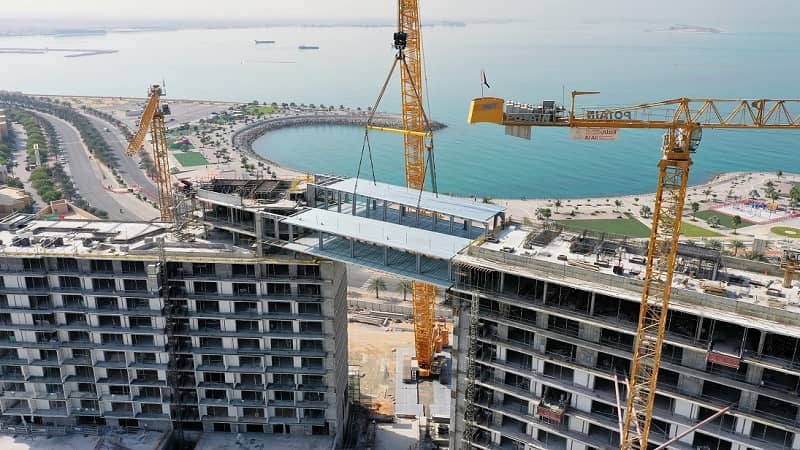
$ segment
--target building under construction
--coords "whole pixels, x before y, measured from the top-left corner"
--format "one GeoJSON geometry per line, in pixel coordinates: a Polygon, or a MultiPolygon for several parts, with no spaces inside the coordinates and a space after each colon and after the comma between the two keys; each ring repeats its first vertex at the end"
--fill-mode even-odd
{"type": "MultiPolygon", "coordinates": [[[[205,225],[195,218],[177,229],[165,224],[79,220],[40,220],[18,216],[2,223],[0,269],[0,365],[2,426],[22,430],[33,427],[83,430],[101,425],[164,430],[251,432],[330,436],[332,442],[342,439],[347,413],[346,265],[289,251],[256,249],[241,222],[235,229],[221,225],[209,200],[198,204],[209,213],[205,225]]],[[[226,189],[240,190],[239,201],[260,202],[260,210],[289,214],[291,183],[262,182],[258,187],[235,181],[218,181],[205,193],[227,197],[226,189]]],[[[244,207],[234,213],[246,214],[244,207]]]]}
{"type": "MultiPolygon", "coordinates": [[[[641,274],[647,249],[640,244],[588,233],[569,233],[551,229],[534,230],[506,229],[489,241],[469,247],[454,258],[452,300],[456,313],[456,396],[451,417],[451,448],[508,449],[587,449],[620,448],[619,401],[624,406],[642,289],[641,274]]],[[[658,446],[727,406],[729,411],[669,445],[670,448],[728,450],[800,448],[800,345],[800,303],[797,286],[782,288],[783,273],[778,266],[721,256],[718,251],[694,246],[680,245],[650,436],[651,446],[658,446]]]]}

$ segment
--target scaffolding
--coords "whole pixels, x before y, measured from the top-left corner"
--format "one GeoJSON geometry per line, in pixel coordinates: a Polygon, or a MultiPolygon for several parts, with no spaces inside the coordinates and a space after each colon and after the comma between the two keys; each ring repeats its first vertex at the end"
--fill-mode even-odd
{"type": "Polygon", "coordinates": [[[477,430],[474,424],[477,408],[474,403],[476,386],[476,364],[478,343],[479,313],[479,296],[478,292],[473,292],[470,304],[469,319],[469,336],[467,358],[467,370],[465,394],[465,410],[464,421],[465,425],[463,437],[467,448],[471,448],[471,444],[477,432],[477,430]]]}

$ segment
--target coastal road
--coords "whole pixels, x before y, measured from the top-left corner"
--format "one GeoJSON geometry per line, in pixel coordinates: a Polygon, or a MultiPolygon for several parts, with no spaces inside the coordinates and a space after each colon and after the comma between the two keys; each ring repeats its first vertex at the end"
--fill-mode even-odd
{"type": "Polygon", "coordinates": [[[111,148],[118,161],[118,165],[117,170],[125,182],[131,187],[138,186],[145,191],[145,195],[153,200],[157,200],[157,188],[152,181],[148,178],[143,170],[139,168],[139,158],[130,157],[126,154],[128,143],[119,128],[95,116],[84,114],[85,117],[100,131],[111,148]],[[106,127],[111,131],[105,132],[106,127]]]}
{"type": "Polygon", "coordinates": [[[109,219],[116,220],[133,220],[146,219],[132,212],[119,213],[125,206],[117,201],[114,194],[105,189],[101,180],[93,167],[96,163],[95,159],[90,160],[88,152],[76,129],[64,120],[48,114],[35,112],[52,124],[57,134],[61,137],[64,148],[64,152],[68,157],[68,169],[72,177],[72,181],[82,197],[92,206],[106,211],[109,215],[109,219]]]}

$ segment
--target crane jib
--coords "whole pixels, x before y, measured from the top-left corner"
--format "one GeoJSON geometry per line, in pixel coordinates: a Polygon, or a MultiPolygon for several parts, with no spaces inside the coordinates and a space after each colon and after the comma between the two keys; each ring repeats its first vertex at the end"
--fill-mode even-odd
{"type": "Polygon", "coordinates": [[[585,118],[591,120],[621,120],[625,119],[629,120],[633,119],[631,111],[597,110],[590,110],[585,113],[585,118]]]}

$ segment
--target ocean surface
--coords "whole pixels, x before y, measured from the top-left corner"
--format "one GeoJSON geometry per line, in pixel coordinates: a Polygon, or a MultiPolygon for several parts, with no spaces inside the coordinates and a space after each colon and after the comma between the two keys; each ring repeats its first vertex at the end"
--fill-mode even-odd
{"type": "MultiPolygon", "coordinates": [[[[439,191],[497,198],[543,197],[560,198],[651,192],[655,187],[661,132],[623,130],[618,141],[596,143],[570,140],[568,129],[534,129],[532,142],[505,136],[500,126],[465,124],[470,99],[481,95],[480,70],[485,69],[491,87],[484,94],[533,103],[548,99],[559,101],[572,90],[595,90],[603,93],[581,101],[586,105],[626,105],[678,97],[768,98],[799,98],[796,79],[800,70],[800,32],[754,32],[727,30],[723,33],[657,32],[651,24],[623,23],[562,26],[522,23],[424,27],[423,32],[430,117],[449,125],[434,136],[439,191]]],[[[0,47],[116,49],[119,53],[66,59],[62,54],[0,54],[0,89],[46,94],[144,96],[148,84],[165,80],[169,97],[219,100],[311,103],[364,108],[373,103],[392,62],[391,27],[274,27],[268,28],[109,33],[105,35],[58,37],[0,37],[0,47]],[[298,51],[298,45],[319,45],[321,50],[298,51]],[[278,41],[274,44],[254,45],[254,39],[278,41]]],[[[721,172],[743,170],[800,172],[800,131],[706,131],[692,170],[691,183],[700,183],[721,172]]],[[[275,131],[256,141],[257,152],[281,164],[306,171],[356,175],[365,132],[358,128],[308,127],[275,131]]],[[[376,178],[389,182],[403,183],[402,142],[399,136],[370,132],[376,178]]],[[[399,111],[399,87],[395,79],[379,109],[399,111]]],[[[372,177],[366,153],[360,176],[372,177]]]]}

